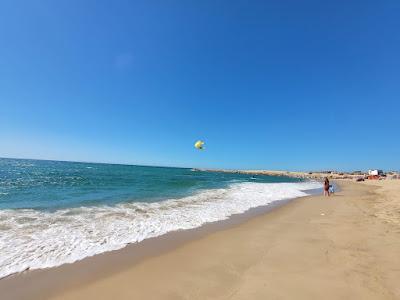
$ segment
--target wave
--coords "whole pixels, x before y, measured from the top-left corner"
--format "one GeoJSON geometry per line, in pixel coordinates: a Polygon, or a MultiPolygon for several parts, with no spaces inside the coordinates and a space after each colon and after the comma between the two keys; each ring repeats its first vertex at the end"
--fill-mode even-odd
{"type": "Polygon", "coordinates": [[[248,182],[244,183],[233,183],[228,188],[205,190],[194,195],[178,199],[170,199],[159,202],[149,203],[138,202],[121,204],[114,206],[104,206],[71,208],[48,212],[30,209],[0,210],[0,278],[29,269],[35,269],[52,267],[67,263],[72,263],[83,258],[108,251],[120,249],[131,243],[136,243],[148,238],[159,236],[172,231],[188,229],[198,227],[205,223],[227,219],[231,215],[245,212],[250,208],[267,205],[274,201],[295,198],[307,195],[305,191],[322,187],[320,183],[314,182],[282,183],[265,183],[248,182]]]}

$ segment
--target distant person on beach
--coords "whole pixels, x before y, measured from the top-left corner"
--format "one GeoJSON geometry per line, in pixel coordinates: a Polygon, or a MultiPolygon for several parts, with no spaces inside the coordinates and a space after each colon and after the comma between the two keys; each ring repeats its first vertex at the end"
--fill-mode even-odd
{"type": "Polygon", "coordinates": [[[326,196],[330,196],[330,187],[329,180],[326,176],[324,183],[324,195],[326,196]]]}

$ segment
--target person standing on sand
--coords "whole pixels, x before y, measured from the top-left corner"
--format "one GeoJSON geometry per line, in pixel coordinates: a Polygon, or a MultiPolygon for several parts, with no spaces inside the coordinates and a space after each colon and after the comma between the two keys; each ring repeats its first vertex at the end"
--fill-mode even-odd
{"type": "Polygon", "coordinates": [[[324,195],[326,196],[330,196],[330,190],[329,192],[330,187],[329,180],[326,176],[325,178],[324,185],[324,195]]]}

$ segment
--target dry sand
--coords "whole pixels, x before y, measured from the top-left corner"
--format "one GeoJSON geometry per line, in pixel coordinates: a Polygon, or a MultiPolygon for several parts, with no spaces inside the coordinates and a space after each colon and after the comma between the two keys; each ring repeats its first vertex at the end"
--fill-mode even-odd
{"type": "Polygon", "coordinates": [[[371,180],[363,182],[366,184],[379,187],[376,191],[377,195],[373,202],[374,208],[374,212],[375,216],[379,218],[383,221],[389,224],[400,226],[400,180],[371,180]]]}
{"type": "MultiPolygon", "coordinates": [[[[398,282],[400,275],[400,243],[399,206],[400,180],[369,183],[340,182],[341,191],[329,198],[318,196],[302,198],[231,228],[220,230],[182,244],[161,254],[143,259],[138,264],[125,259],[124,266],[108,271],[103,269],[71,285],[72,278],[82,269],[83,263],[71,264],[67,276],[57,278],[65,281],[66,289],[61,287],[49,294],[46,290],[46,282],[54,287],[51,276],[63,267],[47,271],[44,276],[30,276],[24,292],[18,294],[14,284],[14,291],[10,290],[12,283],[18,282],[18,277],[0,281],[0,294],[11,298],[17,295],[29,295],[29,289],[40,283],[45,290],[31,294],[31,299],[43,299],[50,296],[54,299],[261,299],[400,299],[400,286],[398,282]]],[[[121,264],[117,254],[103,255],[100,259],[121,264]]],[[[91,265],[100,260],[93,259],[91,265]]]]}

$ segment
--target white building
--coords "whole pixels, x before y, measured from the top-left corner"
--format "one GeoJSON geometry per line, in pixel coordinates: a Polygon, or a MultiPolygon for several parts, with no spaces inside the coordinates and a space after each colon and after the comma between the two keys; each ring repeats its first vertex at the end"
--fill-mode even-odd
{"type": "Polygon", "coordinates": [[[383,175],[383,171],[381,170],[376,169],[372,170],[369,170],[368,173],[369,175],[374,176],[383,175]]]}

